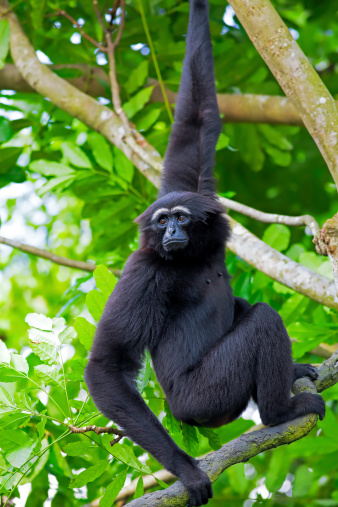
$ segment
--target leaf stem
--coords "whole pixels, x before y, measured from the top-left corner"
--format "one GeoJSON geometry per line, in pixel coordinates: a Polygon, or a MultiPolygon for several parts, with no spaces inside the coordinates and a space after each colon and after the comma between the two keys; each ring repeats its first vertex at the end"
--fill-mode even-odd
{"type": "Polygon", "coordinates": [[[153,43],[147,22],[142,1],[143,0],[139,0],[139,4],[142,21],[145,33],[147,38],[153,61],[157,76],[159,82],[163,97],[166,109],[171,123],[174,123],[174,119],[172,113],[168,99],[160,70],[157,59],[153,43]]]}

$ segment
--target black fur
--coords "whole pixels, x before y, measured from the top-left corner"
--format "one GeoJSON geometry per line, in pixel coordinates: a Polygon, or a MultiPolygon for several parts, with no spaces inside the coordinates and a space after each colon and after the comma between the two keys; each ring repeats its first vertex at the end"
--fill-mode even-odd
{"type": "Polygon", "coordinates": [[[129,437],[149,452],[166,468],[182,480],[190,495],[190,507],[205,504],[212,495],[211,481],[198,467],[197,462],[178,447],[145,403],[135,387],[135,380],[145,349],[149,349],[157,376],[173,413],[179,419],[189,424],[215,427],[233,421],[245,409],[251,396],[257,402],[263,424],[275,425],[312,412],[324,418],[325,406],[321,396],[303,393],[291,398],[290,394],[293,381],[305,374],[316,379],[317,371],[310,365],[293,365],[290,341],[280,316],[268,304],[258,303],[252,306],[244,300],[233,296],[225,263],[225,244],[229,234],[229,225],[216,198],[212,172],[214,151],[220,129],[220,123],[215,91],[211,45],[208,24],[208,0],[191,0],[191,10],[187,40],[187,48],[174,125],[167,152],[160,196],[138,219],[141,231],[140,249],[130,256],[120,279],[106,306],[98,326],[85,378],[92,397],[103,414],[121,426],[129,437]],[[188,239],[186,247],[167,251],[162,239],[168,226],[155,211],[164,208],[172,218],[171,210],[178,206],[186,208],[190,215],[186,225],[181,225],[177,216],[177,225],[188,239]]]}

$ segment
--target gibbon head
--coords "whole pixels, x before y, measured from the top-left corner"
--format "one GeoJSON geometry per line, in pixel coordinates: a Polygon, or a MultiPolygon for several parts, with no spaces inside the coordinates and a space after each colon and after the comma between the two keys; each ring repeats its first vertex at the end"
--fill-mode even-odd
{"type": "Polygon", "coordinates": [[[225,242],[228,233],[227,220],[222,216],[225,208],[216,200],[193,192],[172,192],[162,197],[150,205],[148,209],[134,221],[140,224],[141,236],[140,248],[147,248],[155,251],[161,256],[167,259],[172,259],[180,257],[197,257],[220,244],[225,242]]]}

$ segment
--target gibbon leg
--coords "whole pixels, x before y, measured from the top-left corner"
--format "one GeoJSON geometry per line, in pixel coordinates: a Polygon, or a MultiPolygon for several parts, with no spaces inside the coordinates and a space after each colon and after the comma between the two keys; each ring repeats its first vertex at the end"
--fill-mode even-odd
{"type": "Polygon", "coordinates": [[[290,340],[280,316],[269,306],[263,303],[257,303],[249,309],[246,307],[242,317],[238,317],[236,326],[210,350],[193,369],[178,376],[168,397],[168,401],[175,416],[188,423],[215,426],[227,423],[239,416],[246,407],[251,396],[255,396],[263,423],[267,425],[278,424],[312,412],[317,413],[323,419],[325,412],[325,404],[320,396],[308,393],[303,393],[291,398],[291,392],[294,376],[294,365],[292,361],[290,340]]]}

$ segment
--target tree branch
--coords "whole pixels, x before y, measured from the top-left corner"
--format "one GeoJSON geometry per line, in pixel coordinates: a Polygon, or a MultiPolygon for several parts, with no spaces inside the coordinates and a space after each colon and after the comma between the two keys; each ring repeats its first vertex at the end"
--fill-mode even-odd
{"type": "MultiPolygon", "coordinates": [[[[64,257],[59,256],[50,252],[46,250],[37,248],[33,246],[29,245],[7,238],[0,236],[0,244],[4,244],[19,250],[25,253],[33,255],[38,257],[43,258],[60,265],[89,272],[93,272],[97,267],[95,263],[88,262],[75,260],[64,257]]],[[[117,269],[110,269],[116,276],[121,276],[121,271],[117,269]]]]}
{"type": "Polygon", "coordinates": [[[290,226],[308,226],[313,236],[313,243],[315,244],[316,250],[319,255],[327,256],[328,254],[327,245],[321,234],[320,227],[315,218],[310,215],[295,216],[295,217],[276,214],[262,212],[258,210],[224,197],[223,196],[222,201],[227,208],[250,217],[264,223],[275,223],[284,224],[290,226]]]}
{"type": "Polygon", "coordinates": [[[55,15],[54,13],[52,16],[63,16],[67,19],[79,30],[80,34],[95,46],[102,52],[106,52],[106,48],[102,47],[102,45],[86,33],[74,18],[71,16],[65,11],[59,8],[55,15]]]}
{"type": "Polygon", "coordinates": [[[262,241],[229,216],[232,229],[230,241],[227,245],[229,249],[248,263],[274,280],[311,299],[325,305],[338,310],[338,302],[335,285],[332,281],[325,277],[290,259],[278,251],[274,249],[262,241]]]}
{"type": "MultiPolygon", "coordinates": [[[[298,112],[287,97],[249,94],[218,94],[217,96],[220,113],[223,113],[223,123],[234,122],[278,124],[295,125],[304,126],[298,112]]],[[[101,85],[99,80],[109,83],[108,76],[101,67],[96,67],[84,64],[68,64],[56,65],[47,65],[51,70],[72,69],[81,71],[83,75],[78,77],[64,78],[67,82],[82,91],[93,97],[109,97],[106,88],[101,85]]],[[[22,76],[14,64],[6,64],[0,71],[0,89],[8,89],[20,92],[36,92],[22,76]]],[[[147,85],[155,86],[149,102],[163,102],[163,97],[159,82],[154,79],[149,79],[147,85]]],[[[175,104],[177,94],[166,87],[164,88],[170,104],[175,104]]]]}
{"type": "Polygon", "coordinates": [[[227,198],[222,197],[222,201],[227,208],[250,217],[258,221],[265,223],[275,223],[284,224],[290,226],[308,226],[310,229],[313,236],[317,236],[320,232],[320,228],[318,223],[313,217],[309,215],[295,216],[296,217],[269,213],[266,213],[250,207],[227,198]]]}
{"type": "Polygon", "coordinates": [[[268,66],[285,93],[292,101],[310,134],[316,143],[338,188],[338,115],[336,103],[315,70],[310,63],[293,38],[289,30],[272,5],[269,0],[229,0],[230,5],[234,8],[237,16],[257,50],[268,66]]]}
{"type": "MultiPolygon", "coordinates": [[[[218,94],[217,96],[220,113],[223,113],[223,122],[239,122],[296,125],[304,126],[300,116],[290,100],[286,97],[248,94],[218,94]]],[[[109,83],[108,76],[101,67],[90,66],[85,64],[66,64],[45,66],[52,70],[58,71],[62,69],[73,69],[81,71],[83,76],[64,78],[71,85],[93,97],[105,97],[109,96],[105,87],[100,84],[99,80],[109,83]]],[[[9,89],[20,92],[36,92],[36,89],[32,88],[22,76],[14,64],[6,64],[0,71],[0,89],[9,89]]],[[[149,79],[147,85],[154,86],[149,102],[164,102],[163,95],[158,81],[154,79],[149,79]]],[[[170,104],[175,104],[177,94],[165,86],[166,95],[170,104]]]]}

